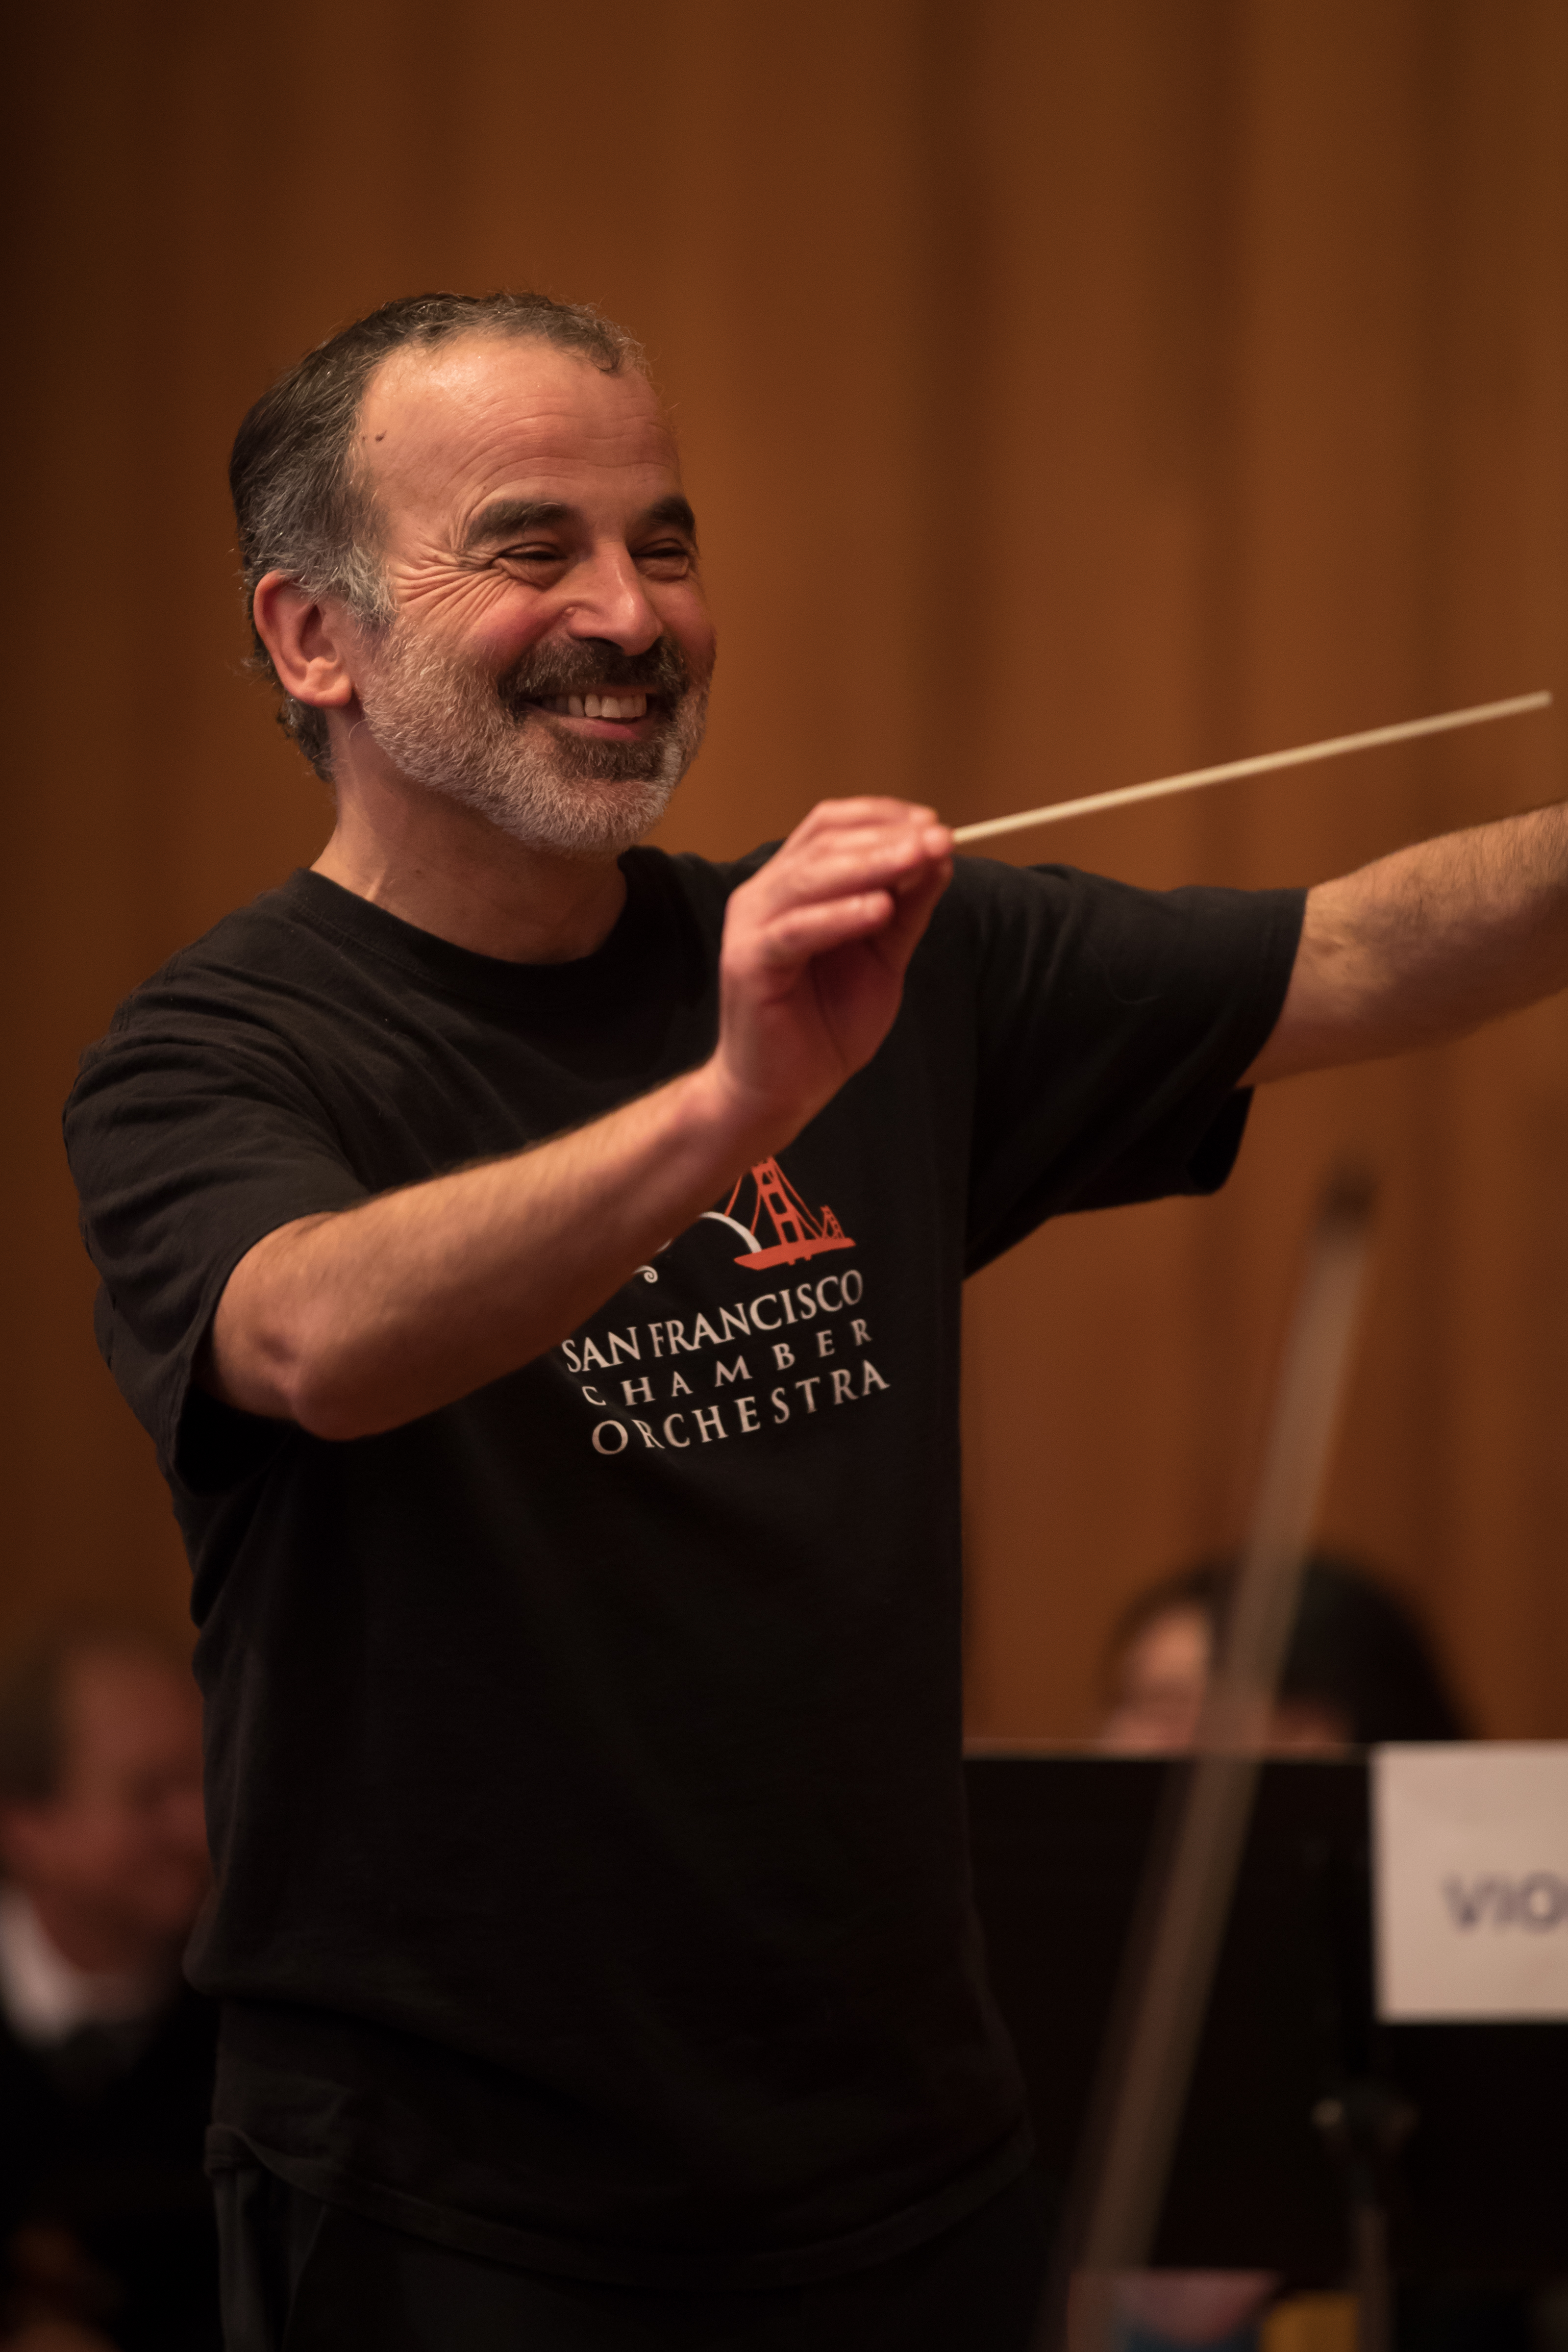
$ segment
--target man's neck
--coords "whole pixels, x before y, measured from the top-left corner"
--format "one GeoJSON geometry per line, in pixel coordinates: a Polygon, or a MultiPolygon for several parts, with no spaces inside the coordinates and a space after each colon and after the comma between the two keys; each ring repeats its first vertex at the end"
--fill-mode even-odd
{"type": "Polygon", "coordinates": [[[559,858],[527,847],[473,811],[419,787],[359,782],[340,794],[336,829],[313,870],[421,929],[476,953],[524,963],[562,963],[590,955],[606,940],[624,904],[625,884],[616,859],[559,858]]]}

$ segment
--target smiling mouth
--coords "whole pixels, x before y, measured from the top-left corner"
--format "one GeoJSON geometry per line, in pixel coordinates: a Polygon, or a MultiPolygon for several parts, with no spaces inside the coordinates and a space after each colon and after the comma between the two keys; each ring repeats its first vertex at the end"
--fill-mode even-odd
{"type": "Polygon", "coordinates": [[[631,722],[645,718],[651,698],[646,691],[622,690],[617,692],[589,692],[537,698],[536,708],[559,717],[631,722]]]}

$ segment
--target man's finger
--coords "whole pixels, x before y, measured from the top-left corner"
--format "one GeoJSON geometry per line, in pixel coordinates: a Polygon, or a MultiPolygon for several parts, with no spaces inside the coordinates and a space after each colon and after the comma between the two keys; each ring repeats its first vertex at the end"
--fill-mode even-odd
{"type": "Polygon", "coordinates": [[[907,889],[894,892],[893,918],[879,938],[879,948],[900,971],[906,966],[952,877],[952,862],[948,858],[934,865],[923,877],[913,880],[907,889]]]}
{"type": "Polygon", "coordinates": [[[891,926],[896,904],[887,889],[874,889],[785,909],[760,929],[749,950],[758,963],[773,971],[800,966],[831,949],[873,937],[891,926]]]}
{"type": "Polygon", "coordinates": [[[844,824],[932,824],[937,822],[936,810],[922,803],[915,803],[887,796],[864,795],[817,803],[789,834],[786,844],[844,824]]]}
{"type": "Polygon", "coordinates": [[[835,897],[864,887],[905,887],[919,879],[933,859],[946,859],[950,845],[946,827],[863,828],[841,835],[831,834],[789,854],[781,853],[746,887],[753,901],[779,906],[835,897]]]}

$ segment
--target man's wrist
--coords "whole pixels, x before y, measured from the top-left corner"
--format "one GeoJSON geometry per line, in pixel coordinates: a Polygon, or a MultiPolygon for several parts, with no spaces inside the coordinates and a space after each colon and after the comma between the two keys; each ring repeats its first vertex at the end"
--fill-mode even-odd
{"type": "Polygon", "coordinates": [[[801,1122],[791,1122],[781,1111],[736,1083],[716,1051],[708,1060],[673,1083],[678,1100],[677,1118],[699,1157],[712,1161],[720,1184],[789,1142],[801,1122]]]}

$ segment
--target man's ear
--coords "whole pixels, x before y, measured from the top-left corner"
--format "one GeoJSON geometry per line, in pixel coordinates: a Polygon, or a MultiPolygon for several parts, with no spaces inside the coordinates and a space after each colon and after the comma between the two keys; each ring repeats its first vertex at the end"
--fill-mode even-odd
{"type": "Polygon", "coordinates": [[[256,626],[284,689],[298,702],[322,709],[344,708],[353,701],[357,692],[350,667],[356,635],[340,606],[322,604],[286,573],[274,570],[264,576],[256,588],[253,607],[256,626]]]}

